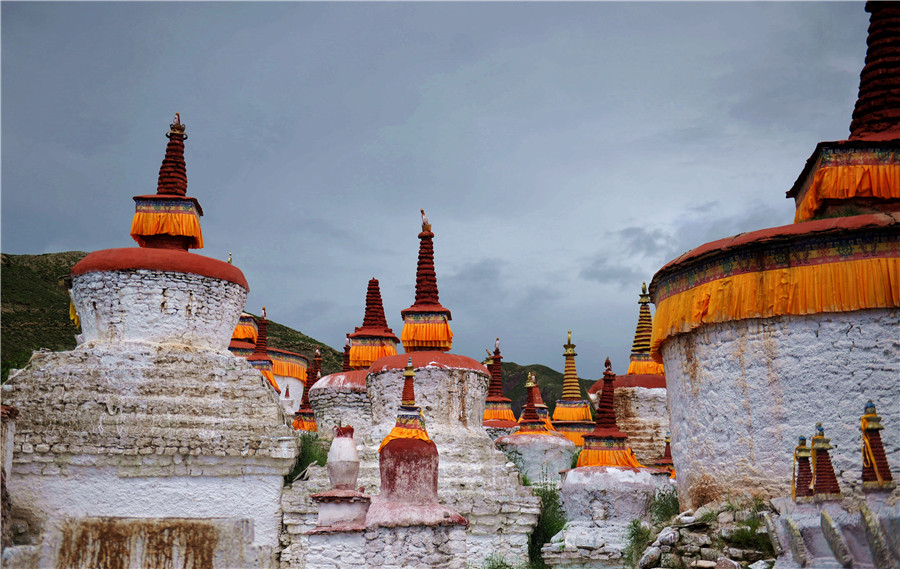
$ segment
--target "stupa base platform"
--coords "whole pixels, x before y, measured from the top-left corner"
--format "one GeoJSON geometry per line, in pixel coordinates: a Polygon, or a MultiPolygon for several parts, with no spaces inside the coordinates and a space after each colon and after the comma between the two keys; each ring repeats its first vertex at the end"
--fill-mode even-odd
{"type": "Polygon", "coordinates": [[[334,532],[304,535],[301,554],[290,559],[290,567],[365,569],[377,567],[387,569],[407,569],[411,568],[434,569],[464,569],[468,566],[466,560],[466,531],[464,526],[436,526],[380,527],[368,528],[362,531],[334,532]]]}
{"type": "Polygon", "coordinates": [[[528,479],[534,484],[559,484],[561,480],[560,471],[566,470],[572,467],[572,461],[577,452],[575,444],[565,437],[555,433],[546,434],[520,434],[499,438],[494,442],[500,450],[506,453],[528,479]]]}
{"type": "Polygon", "coordinates": [[[564,471],[560,492],[561,504],[569,524],[542,549],[542,557],[549,566],[567,568],[592,568],[621,567],[622,550],[627,546],[626,534],[628,525],[635,519],[644,519],[649,516],[645,510],[647,502],[659,490],[672,488],[665,470],[610,467],[584,467],[564,471]]]}
{"type": "Polygon", "coordinates": [[[22,539],[40,540],[47,520],[88,516],[149,519],[168,518],[232,518],[237,511],[253,520],[254,546],[277,548],[280,531],[280,492],[297,452],[297,438],[287,425],[276,394],[257,370],[228,352],[182,346],[131,343],[125,344],[84,345],[70,352],[36,353],[24,370],[14,370],[3,388],[3,400],[18,407],[11,474],[6,481],[13,505],[12,516],[29,527],[22,539]]]}

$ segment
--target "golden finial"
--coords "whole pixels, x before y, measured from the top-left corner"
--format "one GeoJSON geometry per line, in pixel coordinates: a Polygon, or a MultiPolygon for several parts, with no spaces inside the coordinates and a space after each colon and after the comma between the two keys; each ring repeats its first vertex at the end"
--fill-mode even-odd
{"type": "Polygon", "coordinates": [[[536,386],[535,373],[533,372],[529,372],[525,387],[528,388],[536,386]]]}
{"type": "Polygon", "coordinates": [[[407,365],[403,374],[405,378],[406,377],[413,377],[414,375],[414,370],[413,365],[410,357],[409,356],[407,365]]]}
{"type": "Polygon", "coordinates": [[[266,308],[264,305],[262,308],[262,315],[263,319],[266,319],[267,317],[266,308]]]}
{"type": "Polygon", "coordinates": [[[574,351],[575,346],[572,342],[572,330],[568,330],[567,342],[564,346],[565,350],[564,355],[576,355],[574,351]]]}
{"type": "Polygon", "coordinates": [[[420,211],[422,219],[422,231],[426,231],[430,232],[432,227],[424,211],[424,209],[420,209],[420,211]]]}
{"type": "Polygon", "coordinates": [[[641,293],[639,299],[639,304],[649,304],[651,301],[650,296],[648,293],[645,281],[642,285],[641,293]]]}
{"type": "Polygon", "coordinates": [[[605,361],[605,372],[607,372],[611,373],[612,369],[611,362],[609,357],[607,357],[605,361]]]}
{"type": "Polygon", "coordinates": [[[188,137],[185,133],[185,125],[181,123],[180,113],[176,112],[173,123],[170,124],[170,130],[166,133],[167,138],[171,138],[173,134],[181,135],[185,141],[188,137]]]}
{"type": "Polygon", "coordinates": [[[230,252],[229,251],[228,256],[227,263],[230,264],[232,264],[232,253],[230,252]]]}

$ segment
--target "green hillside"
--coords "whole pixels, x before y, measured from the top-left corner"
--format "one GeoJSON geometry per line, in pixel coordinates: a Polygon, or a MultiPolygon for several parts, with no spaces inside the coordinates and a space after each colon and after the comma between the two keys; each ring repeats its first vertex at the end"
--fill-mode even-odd
{"type": "MultiPolygon", "coordinates": [[[[15,255],[1,254],[0,281],[0,356],[2,360],[2,381],[6,381],[10,368],[22,368],[28,361],[33,351],[43,348],[58,352],[75,348],[75,335],[80,331],[69,319],[69,296],[64,287],[59,284],[59,278],[70,273],[73,266],[85,256],[85,252],[72,251],[39,255],[15,255]]],[[[312,359],[316,345],[322,346],[323,376],[340,370],[342,365],[342,353],[297,331],[269,320],[268,332],[269,346],[303,354],[312,359]]]]}
{"type": "MultiPolygon", "coordinates": [[[[562,396],[563,373],[557,371],[540,364],[525,365],[521,366],[513,362],[502,362],[503,391],[504,395],[512,400],[512,405],[515,415],[519,416],[525,403],[525,383],[529,372],[534,372],[543,401],[549,408],[551,415],[555,407],[555,402],[562,396]]],[[[587,399],[587,390],[595,381],[580,379],[580,385],[583,398],[587,399]]]]}

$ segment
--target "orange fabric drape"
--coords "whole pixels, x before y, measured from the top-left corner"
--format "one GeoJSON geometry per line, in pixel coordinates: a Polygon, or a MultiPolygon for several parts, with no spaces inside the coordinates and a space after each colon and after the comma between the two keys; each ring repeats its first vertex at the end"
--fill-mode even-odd
{"type": "Polygon", "coordinates": [[[422,429],[412,429],[400,427],[394,427],[381,443],[379,447],[379,453],[387,443],[395,439],[417,439],[429,442],[431,441],[426,431],[422,429]]]}
{"type": "Polygon", "coordinates": [[[70,297],[69,316],[70,320],[73,322],[76,327],[80,326],[80,319],[75,308],[74,303],[70,297]]]}
{"type": "Polygon", "coordinates": [[[640,468],[646,468],[638,462],[631,449],[619,450],[595,450],[583,449],[579,455],[576,467],[591,466],[610,466],[640,468]]]}
{"type": "Polygon", "coordinates": [[[307,368],[300,364],[294,362],[282,361],[273,358],[273,374],[285,377],[293,377],[305,383],[307,372],[307,368]]]}
{"type": "Polygon", "coordinates": [[[664,375],[664,368],[663,364],[653,361],[631,361],[626,374],[633,375],[664,375]]]}
{"type": "Polygon", "coordinates": [[[797,207],[795,215],[795,223],[810,220],[815,216],[824,199],[847,199],[857,197],[870,197],[886,199],[900,199],[900,166],[888,164],[882,165],[848,165],[825,167],[816,171],[812,183],[797,207]]]}
{"type": "Polygon", "coordinates": [[[754,318],[765,318],[781,315],[800,315],[830,312],[843,312],[873,308],[900,307],[900,258],[872,258],[816,265],[807,265],[734,275],[706,283],[666,298],[659,302],[653,324],[651,351],[657,358],[659,346],[665,339],[676,334],[690,331],[706,324],[754,318]]]}
{"type": "Polygon", "coordinates": [[[451,349],[453,334],[448,322],[438,323],[427,323],[405,322],[401,336],[401,341],[405,349],[412,347],[430,347],[451,349]]]}
{"type": "Polygon", "coordinates": [[[374,362],[382,357],[389,356],[397,354],[396,346],[392,345],[373,346],[365,345],[351,345],[350,352],[350,367],[357,368],[370,365],[374,362]]]}
{"type": "Polygon", "coordinates": [[[258,336],[257,328],[251,325],[243,325],[239,324],[235,329],[232,335],[232,338],[238,340],[248,340],[254,344],[257,342],[258,336]]]}
{"type": "Polygon", "coordinates": [[[583,421],[588,422],[592,421],[591,414],[586,401],[584,404],[576,407],[564,407],[558,403],[554,409],[553,418],[554,421],[583,421]]]}
{"type": "Polygon", "coordinates": [[[580,447],[584,446],[583,433],[572,432],[562,431],[557,430],[556,432],[564,436],[568,439],[572,441],[576,446],[580,447]]]}
{"type": "Polygon", "coordinates": [[[203,248],[203,241],[201,228],[198,216],[194,214],[178,213],[166,213],[136,212],[133,218],[130,234],[139,245],[144,245],[143,237],[148,236],[166,234],[177,236],[186,236],[192,238],[190,248],[198,249],[203,248]]]}
{"type": "Polygon", "coordinates": [[[512,410],[510,409],[485,409],[483,417],[483,421],[490,420],[506,420],[515,422],[516,420],[512,410]]]}
{"type": "Polygon", "coordinates": [[[293,421],[292,426],[294,430],[312,432],[318,432],[317,423],[314,421],[308,422],[297,418],[293,421]]]}

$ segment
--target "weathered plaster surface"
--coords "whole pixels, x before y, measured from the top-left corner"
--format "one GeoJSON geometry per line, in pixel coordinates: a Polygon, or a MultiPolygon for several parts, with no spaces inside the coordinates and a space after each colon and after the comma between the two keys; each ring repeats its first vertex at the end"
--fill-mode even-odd
{"type": "Polygon", "coordinates": [[[572,467],[572,460],[577,451],[575,444],[570,440],[562,436],[550,435],[537,435],[523,434],[498,438],[495,442],[498,448],[502,451],[519,467],[532,483],[551,483],[558,484],[561,480],[560,471],[566,470],[572,467]]]}
{"type": "Polygon", "coordinates": [[[753,492],[774,497],[790,493],[793,450],[799,435],[813,436],[816,423],[821,421],[834,448],[829,452],[840,482],[845,486],[861,478],[861,440],[859,419],[868,399],[874,400],[885,427],[881,436],[895,478],[900,472],[900,309],[881,309],[850,312],[756,319],[708,325],[668,339],[661,347],[667,378],[673,454],[682,505],[708,500],[729,493],[753,492]]]}
{"type": "Polygon", "coordinates": [[[597,568],[622,567],[622,550],[627,544],[627,527],[633,519],[647,519],[646,503],[659,490],[664,490],[671,487],[667,474],[660,474],[650,470],[610,467],[581,467],[564,472],[560,492],[560,500],[568,522],[565,528],[542,548],[542,557],[549,566],[597,568]]]}
{"type": "Polygon", "coordinates": [[[618,428],[629,436],[627,444],[631,447],[640,463],[646,466],[653,466],[656,460],[663,456],[665,445],[665,436],[669,428],[669,416],[667,406],[667,396],[665,388],[624,387],[615,389],[615,406],[618,428]]]}
{"type": "Polygon", "coordinates": [[[73,277],[71,295],[81,321],[82,333],[85,343],[120,344],[124,350],[132,342],[174,344],[222,351],[226,350],[245,303],[248,291],[243,287],[229,281],[193,274],[141,269],[124,271],[92,272],[73,277]]]}

